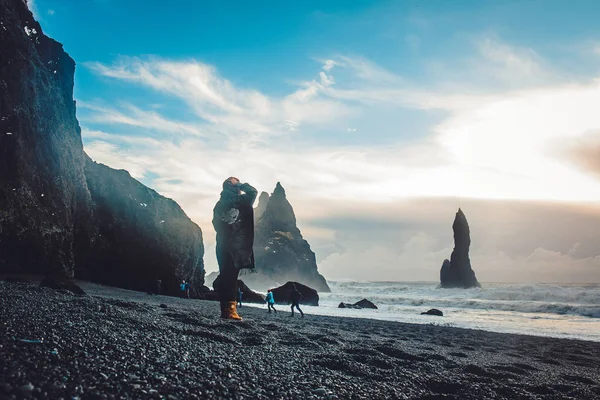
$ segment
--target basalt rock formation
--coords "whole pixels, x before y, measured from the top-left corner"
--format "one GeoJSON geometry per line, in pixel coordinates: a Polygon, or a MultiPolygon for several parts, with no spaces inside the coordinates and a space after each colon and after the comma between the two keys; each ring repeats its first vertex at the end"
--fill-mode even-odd
{"type": "Polygon", "coordinates": [[[469,256],[470,238],[470,231],[468,223],[463,211],[459,208],[453,224],[454,238],[455,245],[450,260],[444,260],[440,273],[440,287],[445,288],[462,288],[481,287],[475,276],[475,274],[471,267],[469,256]]]}
{"type": "Polygon", "coordinates": [[[281,282],[292,281],[300,282],[323,292],[331,292],[324,277],[318,273],[315,255],[307,241],[303,239],[302,235],[296,224],[296,218],[292,207],[286,197],[285,190],[278,182],[275,189],[269,199],[265,194],[261,194],[257,215],[259,215],[255,227],[254,251],[257,274],[248,274],[244,279],[250,285],[254,287],[277,284],[281,282]],[[262,205],[266,202],[266,206],[262,205]]]}
{"type": "Polygon", "coordinates": [[[84,174],[85,161],[73,97],[75,63],[63,50],[62,45],[44,35],[40,26],[34,19],[23,0],[0,0],[1,17],[0,22],[0,272],[43,273],[56,281],[73,278],[76,260],[75,250],[79,233],[84,229],[91,212],[91,200],[84,174]]]}
{"type": "Polygon", "coordinates": [[[254,220],[255,224],[256,224],[266,209],[270,197],[268,193],[263,191],[260,195],[258,200],[258,204],[254,211],[254,220]]]}
{"type": "MultiPolygon", "coordinates": [[[[265,302],[265,296],[250,289],[243,281],[238,279],[236,285],[238,290],[242,290],[242,303],[257,303],[261,304],[265,302]]],[[[219,300],[219,295],[215,288],[218,287],[219,277],[218,275],[213,283],[213,289],[215,289],[208,294],[203,297],[207,300],[219,300]]]]}
{"type": "Polygon", "coordinates": [[[190,283],[190,295],[195,298],[203,290],[204,278],[202,233],[199,227],[191,221],[175,201],[164,197],[132,178],[126,170],[116,170],[95,162],[86,156],[85,174],[93,205],[92,227],[97,228],[85,261],[77,273],[79,277],[104,284],[145,291],[159,279],[162,281],[163,294],[177,295],[179,281],[184,280],[190,283]]]}
{"type": "Polygon", "coordinates": [[[237,280],[237,288],[242,291],[242,303],[257,303],[261,304],[265,302],[265,295],[256,292],[249,288],[242,280],[237,280]]]}
{"type": "Polygon", "coordinates": [[[371,309],[378,309],[378,308],[375,304],[370,301],[366,299],[363,299],[353,304],[341,302],[338,306],[338,308],[365,309],[363,308],[371,309]]]}
{"type": "Polygon", "coordinates": [[[93,163],[84,153],[73,94],[75,63],[63,49],[61,44],[46,36],[23,0],[0,0],[0,273],[39,274],[47,276],[45,285],[73,290],[70,280],[80,277],[127,288],[145,290],[153,288],[157,279],[161,279],[164,292],[171,292],[170,284],[185,278],[201,288],[203,281],[203,252],[201,231],[174,202],[145,187],[126,173],[93,163]]]}
{"type": "Polygon", "coordinates": [[[297,282],[288,282],[282,286],[272,289],[273,296],[276,303],[281,304],[286,304],[290,303],[291,299],[291,295],[294,284],[301,295],[299,303],[314,306],[318,306],[319,298],[318,294],[316,290],[304,285],[297,282]]]}
{"type": "Polygon", "coordinates": [[[441,310],[437,309],[431,309],[426,312],[421,312],[421,315],[430,315],[439,316],[443,316],[443,312],[441,310]]]}

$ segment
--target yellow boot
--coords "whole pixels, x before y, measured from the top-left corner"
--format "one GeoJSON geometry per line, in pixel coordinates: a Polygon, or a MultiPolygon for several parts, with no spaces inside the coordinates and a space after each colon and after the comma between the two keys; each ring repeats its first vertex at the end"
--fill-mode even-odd
{"type": "Polygon", "coordinates": [[[221,318],[240,321],[243,319],[237,314],[237,310],[236,301],[228,301],[222,305],[222,313],[221,318]]]}

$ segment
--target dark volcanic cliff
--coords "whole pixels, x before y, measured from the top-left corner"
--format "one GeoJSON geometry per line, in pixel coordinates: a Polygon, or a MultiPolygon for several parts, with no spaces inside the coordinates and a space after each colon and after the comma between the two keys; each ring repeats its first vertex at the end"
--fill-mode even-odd
{"type": "Polygon", "coordinates": [[[72,278],[75,264],[74,244],[79,230],[83,229],[89,217],[91,202],[84,175],[84,158],[79,125],[75,115],[73,92],[75,62],[64,52],[61,44],[45,36],[23,0],[0,0],[0,272],[44,273],[72,278]]]}
{"type": "MultiPolygon", "coordinates": [[[[304,240],[296,224],[296,218],[292,207],[286,198],[285,191],[278,182],[275,189],[268,201],[255,226],[255,237],[254,248],[257,276],[253,274],[243,278],[246,282],[256,282],[260,280],[280,283],[290,281],[296,281],[322,292],[329,292],[330,290],[324,277],[318,273],[315,255],[311,250],[308,242],[304,240]]],[[[261,195],[262,202],[268,200],[261,195]]]]}
{"type": "Polygon", "coordinates": [[[85,171],[89,190],[91,194],[93,206],[93,226],[97,227],[87,259],[78,275],[97,282],[139,290],[149,290],[154,288],[154,284],[157,279],[162,280],[163,293],[176,295],[178,291],[178,284],[181,279],[191,282],[191,290],[200,288],[204,282],[204,277],[202,233],[199,227],[190,220],[176,202],[161,195],[132,178],[126,170],[115,170],[87,158],[85,171]]]}
{"type": "Polygon", "coordinates": [[[475,276],[475,274],[471,267],[469,256],[469,248],[471,243],[469,226],[463,211],[459,208],[453,223],[454,238],[455,246],[450,260],[444,260],[440,273],[441,287],[446,288],[460,288],[481,287],[475,276]]]}
{"type": "Polygon", "coordinates": [[[129,176],[127,172],[114,170],[91,161],[84,153],[73,97],[75,63],[63,49],[61,44],[45,36],[23,0],[0,0],[0,273],[33,273],[47,275],[60,280],[79,277],[123,287],[145,290],[153,286],[153,280],[162,279],[164,292],[175,291],[177,281],[184,279],[192,281],[192,287],[200,289],[204,277],[202,235],[199,227],[188,219],[176,203],[157,194],[129,176]]]}

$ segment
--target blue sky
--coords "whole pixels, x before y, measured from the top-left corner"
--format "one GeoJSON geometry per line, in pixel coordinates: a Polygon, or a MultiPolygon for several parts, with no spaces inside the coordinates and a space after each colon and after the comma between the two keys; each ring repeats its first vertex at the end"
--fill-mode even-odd
{"type": "Polygon", "coordinates": [[[322,270],[328,278],[366,279],[364,263],[380,265],[377,278],[387,280],[436,279],[441,261],[450,255],[452,236],[447,231],[457,206],[462,206],[478,238],[474,240],[473,256],[481,280],[512,280],[517,270],[523,279],[600,281],[600,255],[588,250],[599,246],[588,224],[600,224],[596,206],[600,201],[600,116],[595,105],[600,103],[600,4],[596,1],[273,1],[249,2],[194,1],[29,0],[46,34],[60,41],[77,63],[75,93],[86,152],[96,160],[129,171],[134,177],[177,201],[205,233],[208,270],[216,268],[211,247],[215,243],[209,216],[223,179],[233,174],[268,192],[281,180],[296,211],[302,231],[315,250],[322,270]],[[558,239],[543,228],[550,216],[575,224],[558,239]],[[516,228],[497,217],[500,203],[506,219],[522,225],[526,238],[511,233],[516,228]],[[533,213],[523,203],[543,204],[549,214],[533,213]],[[374,241],[373,231],[385,230],[387,239],[374,241]]]}

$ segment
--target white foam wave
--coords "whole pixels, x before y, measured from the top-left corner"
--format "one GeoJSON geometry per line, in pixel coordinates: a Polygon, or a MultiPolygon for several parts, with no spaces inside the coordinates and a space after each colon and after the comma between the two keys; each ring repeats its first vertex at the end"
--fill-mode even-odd
{"type": "Polygon", "coordinates": [[[334,299],[341,302],[355,302],[365,297],[377,304],[393,306],[424,306],[440,308],[471,309],[509,311],[527,313],[549,313],[563,315],[567,314],[595,318],[600,318],[600,285],[582,285],[520,284],[494,284],[486,285],[482,288],[470,289],[436,289],[436,284],[426,283],[404,283],[382,282],[373,283],[331,282],[332,294],[322,296],[324,300],[334,299]]]}

